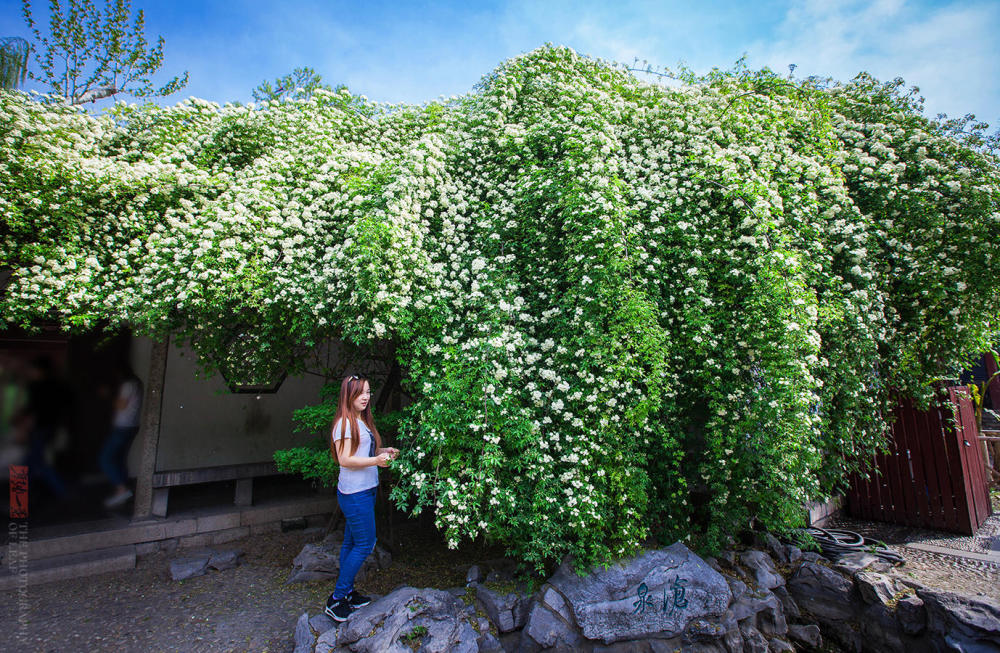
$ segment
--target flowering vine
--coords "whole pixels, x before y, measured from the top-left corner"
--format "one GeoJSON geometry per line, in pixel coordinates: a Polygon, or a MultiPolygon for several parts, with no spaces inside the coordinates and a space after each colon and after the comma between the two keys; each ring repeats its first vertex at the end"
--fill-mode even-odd
{"type": "Polygon", "coordinates": [[[379,105],[340,91],[317,90],[309,99],[226,107],[194,99],[166,108],[122,104],[98,117],[14,92],[0,94],[1,247],[11,274],[1,310],[10,324],[55,317],[72,329],[127,325],[143,334],[176,333],[212,362],[238,356],[248,369],[301,368],[303,352],[327,337],[363,344],[392,339],[412,402],[403,417],[395,501],[410,510],[430,509],[451,542],[484,534],[538,566],[572,554],[581,565],[621,556],[653,533],[664,539],[694,536],[712,548],[750,519],[777,531],[800,523],[803,503],[834,493],[882,444],[891,392],[925,396],[932,381],[960,369],[997,337],[1000,191],[996,154],[980,136],[927,118],[901,87],[860,76],[847,84],[782,79],[768,71],[718,71],[671,88],[639,81],[621,66],[548,46],[503,63],[469,95],[419,106],[379,105]]]}

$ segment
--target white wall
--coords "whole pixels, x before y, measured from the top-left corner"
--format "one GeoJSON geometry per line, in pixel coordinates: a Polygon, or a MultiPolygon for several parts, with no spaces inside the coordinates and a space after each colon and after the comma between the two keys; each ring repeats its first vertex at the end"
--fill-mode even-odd
{"type": "MultiPolygon", "coordinates": [[[[196,377],[197,363],[195,354],[187,349],[178,347],[172,338],[168,350],[156,471],[164,471],[271,461],[274,450],[301,445],[314,436],[304,433],[293,433],[292,410],[317,402],[323,379],[315,375],[286,377],[276,394],[232,394],[219,374],[203,380],[196,377]]],[[[133,338],[132,350],[134,369],[144,383],[148,383],[150,341],[145,338],[133,338]]],[[[137,436],[129,458],[130,471],[137,471],[141,452],[141,436],[137,436]]]]}

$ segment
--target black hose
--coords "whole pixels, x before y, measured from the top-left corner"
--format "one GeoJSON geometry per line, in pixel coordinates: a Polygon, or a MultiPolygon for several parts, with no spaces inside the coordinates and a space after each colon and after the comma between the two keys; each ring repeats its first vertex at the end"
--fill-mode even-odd
{"type": "Polygon", "coordinates": [[[905,560],[902,555],[890,549],[886,543],[882,541],[868,538],[855,532],[839,529],[825,529],[814,527],[804,529],[804,532],[813,538],[819,545],[824,556],[832,559],[847,553],[868,553],[896,566],[903,564],[905,560]]]}

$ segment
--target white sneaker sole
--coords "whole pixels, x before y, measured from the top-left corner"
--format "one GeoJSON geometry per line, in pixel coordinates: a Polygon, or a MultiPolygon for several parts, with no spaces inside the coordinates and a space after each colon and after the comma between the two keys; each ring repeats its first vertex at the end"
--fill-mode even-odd
{"type": "Polygon", "coordinates": [[[125,503],[133,497],[133,493],[129,490],[128,492],[112,496],[104,501],[104,506],[108,508],[116,507],[125,503]]]}
{"type": "Polygon", "coordinates": [[[348,619],[345,617],[340,617],[335,614],[330,608],[327,608],[323,611],[326,615],[335,621],[341,623],[346,621],[348,619]]]}

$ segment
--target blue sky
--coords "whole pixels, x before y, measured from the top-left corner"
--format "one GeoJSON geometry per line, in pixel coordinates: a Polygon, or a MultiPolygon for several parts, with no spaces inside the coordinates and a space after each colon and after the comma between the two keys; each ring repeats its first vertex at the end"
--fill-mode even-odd
{"type": "MultiPolygon", "coordinates": [[[[342,83],[376,101],[419,102],[466,92],[501,61],[549,42],[570,46],[582,53],[631,63],[635,57],[670,67],[682,61],[700,73],[716,66],[727,69],[744,53],[751,67],[769,66],[782,72],[795,63],[797,76],[814,74],[847,80],[863,69],[884,80],[900,76],[921,88],[930,115],[942,111],[954,116],[971,112],[995,126],[1000,125],[1000,1],[944,2],[889,0],[862,2],[832,0],[681,2],[626,0],[615,2],[572,2],[560,0],[343,2],[312,0],[203,0],[137,0],[134,5],[146,11],[147,36],[152,42],[158,34],[166,39],[166,55],[160,81],[184,70],[190,71],[190,85],[164,102],[171,103],[192,95],[215,101],[250,101],[252,87],[302,66],[313,66],[330,84],[342,83]]],[[[30,36],[23,20],[19,0],[0,0],[0,36],[30,36]]],[[[35,14],[45,16],[47,3],[35,1],[35,14]]]]}

